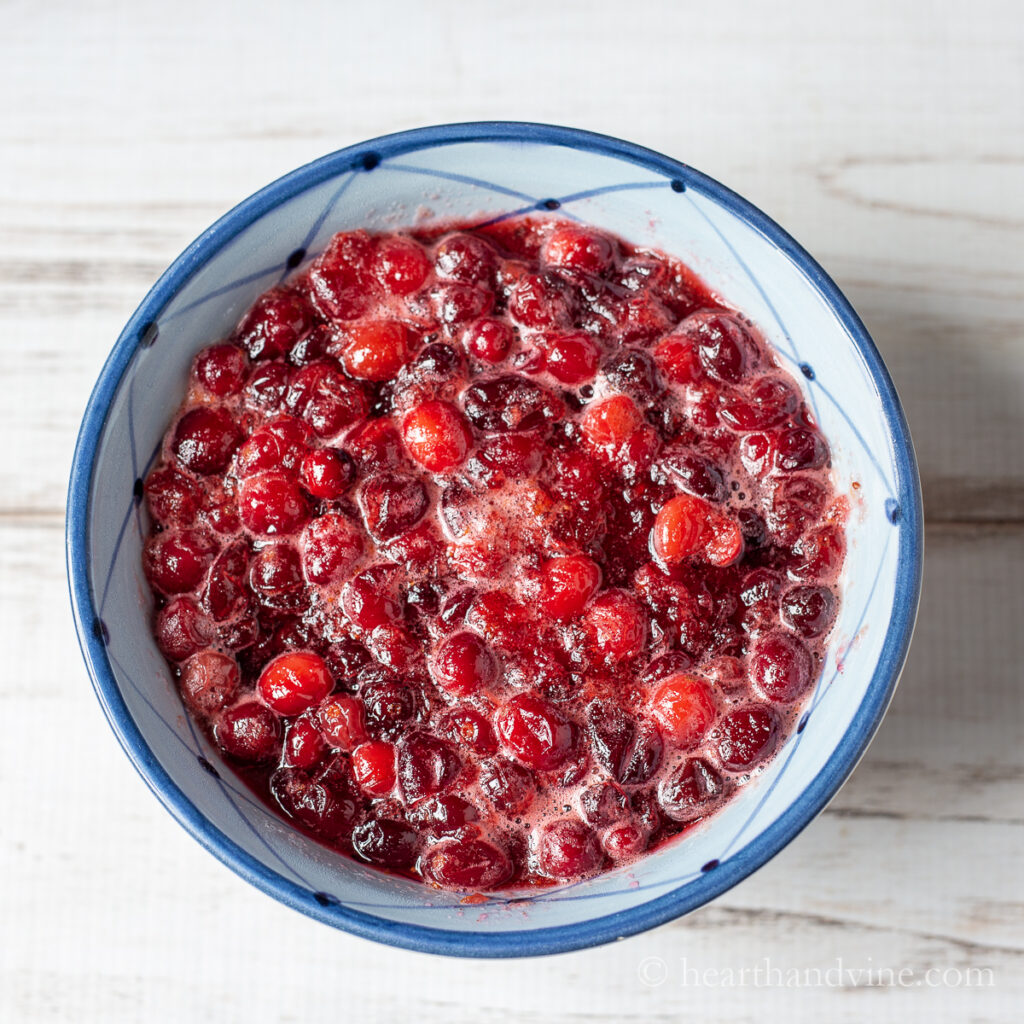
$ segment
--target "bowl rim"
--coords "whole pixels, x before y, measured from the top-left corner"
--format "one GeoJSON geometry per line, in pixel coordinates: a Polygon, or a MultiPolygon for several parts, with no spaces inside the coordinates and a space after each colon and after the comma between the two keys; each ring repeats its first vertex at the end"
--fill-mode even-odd
{"type": "Polygon", "coordinates": [[[647,148],[612,137],[572,128],[531,122],[485,121],[430,126],[382,136],[335,151],[289,172],[238,204],[195,239],[158,279],[125,326],[103,366],[83,416],[72,463],[67,502],[66,549],[69,592],[80,647],[98,699],[116,738],[147,785],[169,812],[202,846],[255,887],[311,917],[359,936],[414,951],[466,957],[503,957],[545,955],[595,946],[639,933],[695,910],[743,880],[777,854],[820,813],[850,775],[875,734],[895,690],[910,645],[920,597],[923,554],[923,509],[917,464],[910,433],[896,389],[876,347],[855,310],[823,268],[778,224],[735,192],[694,168],[647,148]],[[91,486],[97,451],[112,401],[142,335],[183,285],[223,246],[269,210],[348,169],[371,168],[382,159],[440,145],[476,142],[528,142],[567,147],[615,157],[683,183],[740,218],[796,265],[852,338],[879,394],[895,454],[896,492],[901,512],[893,611],[875,671],[855,716],[820,773],[764,832],[715,868],[657,898],[626,909],[573,924],[504,932],[465,932],[390,921],[322,899],[257,861],[205,818],[161,766],[133,720],[117,686],[105,648],[90,587],[88,531],[91,486]]]}

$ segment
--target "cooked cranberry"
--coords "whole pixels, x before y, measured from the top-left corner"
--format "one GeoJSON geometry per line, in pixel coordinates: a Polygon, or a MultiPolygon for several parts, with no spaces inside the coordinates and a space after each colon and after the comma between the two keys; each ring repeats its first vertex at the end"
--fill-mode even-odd
{"type": "Polygon", "coordinates": [[[471,423],[479,430],[488,432],[525,431],[537,429],[558,418],[562,411],[562,403],[542,386],[517,375],[506,375],[473,384],[463,394],[464,411],[471,423]]]}
{"type": "Polygon", "coordinates": [[[398,296],[408,296],[419,290],[425,282],[431,270],[429,259],[420,245],[410,238],[396,235],[379,241],[373,259],[373,273],[390,294],[398,296]]]}
{"type": "Polygon", "coordinates": [[[748,329],[734,316],[718,311],[696,313],[685,321],[680,330],[696,341],[700,362],[707,372],[718,379],[730,383],[738,383],[757,362],[757,347],[748,329]]]}
{"type": "Polygon", "coordinates": [[[460,748],[467,748],[476,754],[484,756],[495,754],[497,747],[497,739],[489,720],[478,711],[469,707],[457,707],[443,714],[438,720],[437,728],[440,735],[448,739],[460,748]]]}
{"type": "Polygon", "coordinates": [[[587,710],[587,725],[594,757],[621,783],[631,785],[639,784],[649,780],[661,763],[663,743],[659,734],[649,723],[638,720],[619,705],[608,700],[591,702],[587,710]]]}
{"type": "Polygon", "coordinates": [[[410,688],[396,681],[381,681],[364,686],[361,693],[364,703],[368,728],[372,735],[387,738],[397,735],[405,724],[414,717],[416,709],[416,699],[410,688]]]}
{"type": "Polygon", "coordinates": [[[219,344],[205,349],[197,355],[194,370],[195,378],[206,391],[215,396],[222,398],[237,394],[245,382],[249,369],[249,362],[244,351],[232,344],[219,344]]]}
{"type": "Polygon", "coordinates": [[[419,652],[421,646],[405,628],[395,623],[384,623],[374,628],[365,639],[366,645],[379,663],[397,673],[405,673],[419,652]]]}
{"type": "Polygon", "coordinates": [[[336,693],[324,699],[319,706],[317,714],[322,734],[330,746],[349,753],[368,739],[363,701],[355,697],[336,693]]]}
{"type": "Polygon", "coordinates": [[[494,805],[500,811],[510,817],[525,811],[533,801],[536,794],[536,781],[531,771],[515,762],[502,758],[496,758],[481,764],[478,781],[481,791],[494,805]]]}
{"type": "Polygon", "coordinates": [[[593,380],[596,374],[600,355],[599,350],[590,336],[582,332],[565,332],[549,333],[544,336],[543,344],[546,355],[545,367],[550,374],[563,383],[577,385],[593,380]]]}
{"type": "Polygon", "coordinates": [[[470,284],[451,282],[436,287],[431,294],[431,305],[438,321],[452,331],[490,312],[494,304],[494,296],[492,292],[470,284]]]}
{"type": "Polygon", "coordinates": [[[820,468],[828,464],[829,458],[828,448],[822,436],[815,430],[802,427],[795,427],[780,432],[775,442],[774,463],[776,468],[785,471],[791,471],[820,468]]]}
{"type": "Polygon", "coordinates": [[[246,404],[268,412],[279,408],[283,403],[290,377],[290,369],[281,360],[257,365],[252,371],[247,379],[244,389],[246,404]]]}
{"type": "Polygon", "coordinates": [[[408,328],[399,321],[389,320],[365,321],[349,330],[349,340],[343,350],[342,359],[345,368],[351,376],[367,381],[385,381],[391,379],[405,364],[410,356],[411,342],[408,328]]]}
{"type": "Polygon", "coordinates": [[[432,835],[442,835],[460,832],[467,824],[477,821],[480,817],[477,808],[466,800],[453,794],[443,794],[423,800],[410,809],[409,818],[421,828],[428,830],[432,835]]]}
{"type": "Polygon", "coordinates": [[[414,526],[427,513],[428,497],[422,482],[413,477],[392,473],[375,475],[366,480],[360,489],[359,502],[367,530],[376,541],[390,540],[414,526]]]}
{"type": "Polygon", "coordinates": [[[666,452],[659,461],[684,490],[697,497],[714,502],[724,502],[728,496],[728,491],[724,477],[720,469],[709,459],[691,451],[666,452]]]}
{"type": "Polygon", "coordinates": [[[651,548],[656,557],[668,565],[676,564],[701,550],[703,537],[710,510],[706,503],[690,495],[678,495],[666,503],[657,514],[651,537],[651,548]]]}
{"type": "Polygon", "coordinates": [[[193,655],[182,667],[179,685],[182,695],[190,709],[201,715],[210,716],[222,710],[236,698],[240,684],[240,671],[234,658],[209,648],[193,655]]]}
{"type": "Polygon", "coordinates": [[[685,824],[698,820],[713,811],[725,796],[725,785],[719,773],[702,758],[691,758],[681,763],[659,786],[658,799],[661,812],[674,821],[685,824]]]}
{"type": "Polygon", "coordinates": [[[575,555],[551,559],[543,566],[540,604],[546,614],[556,619],[564,620],[572,618],[581,613],[601,583],[601,570],[596,562],[584,555],[575,555]]]}
{"type": "Polygon", "coordinates": [[[537,473],[541,466],[544,458],[543,442],[537,437],[528,433],[499,434],[489,438],[482,444],[477,453],[477,458],[489,473],[488,484],[500,488],[503,481],[502,477],[514,479],[524,478],[537,473]]]}
{"type": "Polygon", "coordinates": [[[834,576],[841,566],[845,553],[845,538],[841,529],[833,525],[827,525],[811,532],[798,540],[793,548],[793,560],[788,568],[789,575],[795,580],[827,579],[834,576]]]}
{"type": "Polygon", "coordinates": [[[625,395],[618,395],[587,407],[582,420],[581,425],[585,438],[596,447],[617,447],[629,439],[641,426],[643,421],[639,411],[632,399],[625,395]]]}
{"type": "Polygon", "coordinates": [[[572,302],[564,286],[554,278],[537,274],[526,274],[511,289],[508,301],[509,312],[516,321],[529,328],[540,329],[567,326],[572,318],[572,302]]]}
{"type": "Polygon", "coordinates": [[[505,359],[511,348],[515,338],[514,331],[506,321],[493,317],[483,317],[469,324],[465,329],[462,336],[462,344],[471,356],[489,363],[498,363],[505,359]]]}
{"type": "Polygon", "coordinates": [[[238,429],[230,413],[223,409],[206,406],[201,406],[186,413],[178,422],[171,443],[171,449],[180,464],[196,473],[207,475],[223,471],[240,440],[238,429]]]}
{"type": "Polygon", "coordinates": [[[339,498],[355,479],[355,468],[352,458],[345,452],[338,449],[325,448],[309,452],[303,458],[300,470],[300,480],[303,487],[314,497],[327,500],[339,498]]]}
{"type": "Polygon", "coordinates": [[[409,412],[403,422],[403,435],[406,446],[414,460],[429,471],[436,472],[450,471],[464,461],[472,443],[472,437],[469,427],[460,411],[450,403],[436,400],[423,403],[409,412]]]}
{"type": "Polygon", "coordinates": [[[149,510],[154,519],[165,525],[172,525],[186,526],[191,524],[195,518],[200,502],[200,494],[198,488],[191,479],[169,465],[152,472],[145,483],[145,495],[149,510]]]}
{"type": "Polygon", "coordinates": [[[403,448],[399,434],[393,423],[388,419],[376,419],[358,427],[346,437],[346,447],[363,471],[384,470],[394,468],[403,458],[403,448]]]}
{"type": "Polygon", "coordinates": [[[783,544],[792,545],[807,528],[820,518],[827,496],[825,488],[812,477],[801,475],[780,480],[771,493],[765,518],[767,527],[783,544]]]}
{"type": "Polygon", "coordinates": [[[743,466],[751,475],[760,476],[764,474],[773,462],[775,447],[773,439],[768,433],[746,433],[739,442],[739,455],[743,466]]]}
{"type": "Polygon", "coordinates": [[[537,853],[539,866],[544,873],[558,879],[568,880],[589,874],[599,868],[604,858],[595,833],[582,822],[574,818],[564,818],[548,824],[541,829],[537,841],[537,853]]]}
{"type": "Polygon", "coordinates": [[[713,722],[717,709],[710,689],[705,682],[695,676],[681,674],[670,677],[659,685],[652,695],[650,702],[651,712],[660,726],[666,739],[680,749],[692,749],[701,741],[713,722]]]}
{"type": "Polygon", "coordinates": [[[240,761],[253,764],[268,761],[277,756],[281,744],[279,720],[269,708],[257,701],[246,701],[233,707],[222,714],[217,722],[214,732],[216,740],[224,752],[240,761]]]}
{"type": "Polygon", "coordinates": [[[584,616],[585,628],[589,642],[599,657],[609,663],[619,663],[638,656],[643,650],[647,637],[647,615],[642,605],[630,594],[621,590],[605,591],[592,601],[584,616]]]}
{"type": "Polygon", "coordinates": [[[639,400],[646,401],[653,399],[658,389],[657,374],[654,364],[650,356],[641,350],[632,348],[621,348],[607,359],[601,366],[601,374],[613,388],[626,393],[639,400]]]}
{"type": "Polygon", "coordinates": [[[413,732],[405,737],[399,745],[398,764],[398,779],[403,798],[410,803],[441,792],[453,783],[461,766],[459,758],[452,746],[443,740],[424,732],[413,732]]]}
{"type": "Polygon", "coordinates": [[[799,404],[799,397],[789,383],[779,377],[762,377],[752,385],[746,395],[732,398],[725,402],[719,413],[721,419],[729,426],[742,431],[761,430],[781,423],[795,411],[799,404]]]}
{"type": "Polygon", "coordinates": [[[151,539],[144,551],[144,566],[147,577],[152,586],[167,594],[178,594],[193,590],[202,579],[212,559],[211,545],[198,533],[191,531],[165,531],[151,539]]]}
{"type": "Polygon", "coordinates": [[[300,559],[294,548],[288,544],[271,544],[259,550],[251,559],[248,578],[250,587],[259,603],[265,607],[277,611],[297,611],[303,600],[303,579],[300,559]]]}
{"type": "Polygon", "coordinates": [[[649,686],[673,675],[688,673],[693,665],[693,659],[683,651],[673,651],[660,656],[652,661],[640,676],[640,685],[649,686]]]}
{"type": "Polygon", "coordinates": [[[305,769],[312,769],[321,762],[326,755],[328,749],[316,720],[311,714],[307,713],[291,721],[285,734],[283,757],[284,763],[290,766],[305,769]]]}
{"type": "Polygon", "coordinates": [[[352,753],[351,761],[353,776],[360,789],[368,796],[378,798],[387,796],[394,788],[397,779],[396,764],[396,750],[393,744],[383,741],[376,740],[364,743],[356,748],[352,753]]]}
{"type": "Polygon", "coordinates": [[[443,840],[428,850],[421,860],[421,871],[426,878],[445,888],[460,890],[486,890],[495,889],[508,880],[512,873],[512,867],[506,854],[492,843],[477,838],[453,839],[443,840]]]}
{"type": "Polygon", "coordinates": [[[374,303],[373,282],[367,271],[374,244],[364,231],[337,234],[322,255],[315,261],[309,272],[309,284],[313,301],[326,316],[345,321],[356,319],[368,311],[374,303]]]}
{"type": "Polygon", "coordinates": [[[357,855],[368,862],[383,867],[395,869],[404,869],[412,866],[416,858],[417,833],[409,826],[396,821],[381,819],[375,819],[356,827],[352,833],[352,846],[357,855]]]}
{"type": "Polygon", "coordinates": [[[243,525],[254,533],[264,536],[284,535],[296,531],[307,518],[307,504],[295,480],[282,472],[265,472],[243,479],[240,484],[238,497],[240,517],[243,525]]]}
{"type": "Polygon", "coordinates": [[[629,800],[620,788],[609,782],[593,784],[581,791],[579,799],[581,813],[585,821],[594,828],[605,828],[629,815],[629,800]]]}
{"type": "Polygon", "coordinates": [[[215,622],[223,622],[243,613],[248,603],[245,579],[249,564],[248,550],[244,542],[236,542],[229,545],[218,554],[211,565],[201,599],[203,608],[215,622]]]}
{"type": "Polygon", "coordinates": [[[438,244],[434,261],[439,277],[471,284],[488,285],[492,283],[496,267],[496,255],[494,249],[485,241],[473,234],[450,234],[438,244]]]}
{"type": "Polygon", "coordinates": [[[783,596],[781,602],[781,614],[783,622],[805,639],[813,638],[821,635],[829,629],[835,614],[835,598],[827,588],[818,586],[796,586],[787,591],[783,596]]]}
{"type": "Polygon", "coordinates": [[[182,661],[206,645],[212,637],[212,624],[207,621],[193,600],[186,597],[180,597],[169,602],[157,615],[155,629],[157,643],[162,653],[168,658],[174,661],[182,661]]]}
{"type": "Polygon", "coordinates": [[[360,385],[345,376],[332,361],[322,360],[303,367],[293,375],[285,400],[287,407],[306,422],[318,436],[325,438],[332,437],[365,417],[368,411],[368,402],[360,385]]]}
{"type": "Polygon", "coordinates": [[[326,585],[344,578],[363,552],[363,541],[361,533],[349,520],[338,514],[330,513],[319,517],[308,524],[303,531],[301,540],[303,568],[307,579],[311,582],[326,585]]]}
{"type": "Polygon", "coordinates": [[[312,325],[311,311],[297,292],[285,289],[274,289],[259,297],[239,325],[236,334],[239,342],[254,360],[272,359],[288,352],[312,325]]]}
{"type": "Polygon", "coordinates": [[[462,369],[462,359],[456,349],[450,345],[440,342],[434,342],[425,346],[411,363],[410,368],[421,380],[433,379],[442,384],[447,382],[450,377],[462,369]]]}
{"type": "Polygon", "coordinates": [[[372,567],[360,573],[346,584],[342,593],[342,608],[348,619],[360,629],[370,631],[397,618],[400,612],[399,606],[390,589],[387,571],[382,567],[372,567]]]}
{"type": "Polygon", "coordinates": [[[282,715],[297,715],[321,702],[335,686],[326,663],[317,655],[306,650],[281,655],[271,661],[263,670],[257,682],[257,689],[260,696],[269,706],[282,715]]]}
{"type": "Polygon", "coordinates": [[[687,385],[699,382],[703,377],[703,371],[697,347],[693,339],[684,334],[670,334],[659,343],[653,354],[658,368],[664,377],[676,384],[687,385]]]}
{"type": "Polygon", "coordinates": [[[759,638],[753,646],[750,658],[750,672],[753,683],[765,698],[783,703],[795,701],[805,693],[812,681],[812,667],[810,654],[806,646],[799,640],[780,634],[775,634],[759,638]]]}
{"type": "Polygon", "coordinates": [[[436,683],[447,691],[460,696],[469,696],[490,685],[497,678],[498,666],[495,657],[483,640],[473,632],[458,632],[442,641],[433,657],[433,672],[436,683]]]}
{"type": "Polygon", "coordinates": [[[360,814],[360,804],[344,764],[333,760],[313,772],[291,767],[283,767],[274,772],[269,781],[270,791],[284,812],[310,830],[326,839],[333,840],[349,835],[360,814]]]}
{"type": "Polygon", "coordinates": [[[614,259],[615,251],[614,244],[609,238],[590,229],[570,224],[558,226],[550,235],[544,246],[542,254],[544,260],[551,265],[596,275],[607,269],[614,259]]]}
{"type": "Polygon", "coordinates": [[[603,847],[608,856],[615,860],[624,860],[637,855],[646,849],[648,841],[647,833],[635,825],[627,823],[611,829],[606,833],[603,839],[603,847]]]}
{"type": "Polygon", "coordinates": [[[765,758],[771,751],[775,743],[779,722],[770,707],[759,703],[736,709],[725,716],[716,730],[716,746],[721,763],[725,768],[735,771],[746,771],[765,758]]]}
{"type": "Polygon", "coordinates": [[[558,767],[569,756],[573,739],[572,729],[567,719],[548,702],[527,693],[511,697],[498,711],[495,717],[496,730],[505,749],[527,766],[539,770],[550,770],[558,767]]]}

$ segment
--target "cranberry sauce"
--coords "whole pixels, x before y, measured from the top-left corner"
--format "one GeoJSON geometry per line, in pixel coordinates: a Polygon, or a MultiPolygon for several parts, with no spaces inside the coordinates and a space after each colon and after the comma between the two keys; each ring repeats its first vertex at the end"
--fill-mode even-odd
{"type": "Polygon", "coordinates": [[[562,883],[625,863],[712,813],[772,757],[817,677],[837,603],[847,503],[830,486],[828,448],[792,381],[748,320],[724,305],[679,261],[569,222],[523,218],[485,230],[436,230],[428,234],[339,233],[303,273],[260,296],[230,337],[203,350],[194,361],[189,392],[144,488],[152,523],[143,565],[157,599],[155,639],[172,665],[186,707],[255,790],[302,830],[350,856],[449,889],[471,891],[562,883]]]}

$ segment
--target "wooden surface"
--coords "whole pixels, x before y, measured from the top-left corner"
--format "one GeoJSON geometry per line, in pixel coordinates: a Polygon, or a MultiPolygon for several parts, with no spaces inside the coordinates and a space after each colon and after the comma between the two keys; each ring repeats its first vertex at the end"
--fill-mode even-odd
{"type": "Polygon", "coordinates": [[[1024,643],[1021,574],[1024,543],[1024,26],[1016,3],[705,4],[657,3],[394,4],[40,3],[5,1],[0,34],[0,438],[0,710],[6,737],[0,748],[0,1021],[356,1021],[745,1020],[1013,1020],[1024,1005],[1024,643]],[[828,811],[768,866],[699,913],[615,946],[531,962],[469,964],[389,950],[312,923],[248,887],[191,841],[148,793],[114,742],[88,684],[69,619],[62,553],[63,500],[73,440],[89,390],[120,327],[160,271],[218,214],[272,178],[322,153],[377,134],[428,123],[505,117],[569,124],[623,136],[681,158],[734,187],[779,220],[825,264],[866,320],[903,394],[921,462],[928,523],[924,602],[910,662],[890,713],[867,757],[828,811]]]}

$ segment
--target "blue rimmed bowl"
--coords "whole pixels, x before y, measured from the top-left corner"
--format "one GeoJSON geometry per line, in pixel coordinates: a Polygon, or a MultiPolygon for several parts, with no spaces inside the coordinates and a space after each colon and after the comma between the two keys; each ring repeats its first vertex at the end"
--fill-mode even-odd
{"type": "Polygon", "coordinates": [[[68,497],[67,550],[71,597],[82,650],[98,697],[121,745],[160,801],[200,843],[256,887],[316,919],[368,938],[417,950],[464,956],[514,956],[552,953],[604,943],[663,923],[707,903],[773,857],[827,804],[863,754],[892,696],[909,644],[919,598],[923,533],[919,480],[907,426],[889,375],[861,321],[823,269],[775,223],[736,194],[684,164],[627,142],[553,126],[498,122],[440,126],[391,135],[340,151],[292,172],[241,203],[199,237],[161,277],[121,333],[93,391],[77,442],[68,497]],[[702,828],[629,867],[525,900],[496,896],[476,905],[355,863],[298,834],[251,796],[189,719],[149,629],[152,603],[139,565],[144,529],[140,487],[182,395],[193,355],[229,330],[256,296],[319,252],[334,232],[357,227],[385,230],[433,219],[483,219],[556,208],[560,214],[683,257],[730,303],[752,316],[795,375],[831,444],[837,484],[853,498],[842,609],[823,671],[796,730],[768,768],[702,828]]]}

